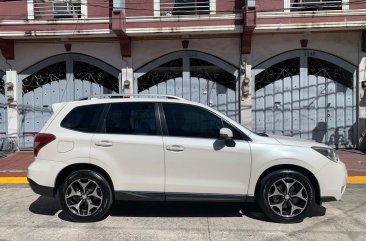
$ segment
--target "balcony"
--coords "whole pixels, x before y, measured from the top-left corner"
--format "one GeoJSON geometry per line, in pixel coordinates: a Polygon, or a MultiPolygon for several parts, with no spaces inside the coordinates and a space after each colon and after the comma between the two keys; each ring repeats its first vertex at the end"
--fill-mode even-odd
{"type": "Polygon", "coordinates": [[[290,3],[290,10],[291,12],[296,11],[312,11],[333,10],[342,10],[342,0],[291,0],[290,3]]]}
{"type": "Polygon", "coordinates": [[[211,8],[210,10],[210,0],[161,0],[160,3],[160,16],[186,15],[195,15],[210,14],[212,10],[211,8]]]}
{"type": "Polygon", "coordinates": [[[39,19],[68,18],[81,18],[82,14],[82,4],[80,0],[68,0],[64,1],[60,0],[34,0],[34,15],[35,19],[39,19]]]}

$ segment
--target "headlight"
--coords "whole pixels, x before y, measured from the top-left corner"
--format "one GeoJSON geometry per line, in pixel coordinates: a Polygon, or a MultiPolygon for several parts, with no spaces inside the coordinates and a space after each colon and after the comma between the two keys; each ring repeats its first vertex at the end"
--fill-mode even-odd
{"type": "Polygon", "coordinates": [[[315,146],[311,148],[314,149],[316,151],[329,159],[334,162],[338,162],[339,160],[339,158],[335,150],[331,148],[318,147],[315,146]]]}

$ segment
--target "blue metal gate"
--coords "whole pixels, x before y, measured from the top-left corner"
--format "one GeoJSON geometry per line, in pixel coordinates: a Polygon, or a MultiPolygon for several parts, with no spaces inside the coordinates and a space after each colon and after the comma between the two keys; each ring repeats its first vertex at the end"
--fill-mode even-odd
{"type": "Polygon", "coordinates": [[[88,56],[76,54],[66,54],[64,55],[54,56],[35,65],[22,72],[19,76],[22,88],[22,99],[19,105],[20,116],[19,145],[20,149],[27,149],[32,148],[34,135],[40,131],[52,114],[52,104],[60,102],[64,102],[76,100],[90,95],[111,94],[119,93],[120,85],[119,77],[120,71],[97,59],[88,56]]]}
{"type": "Polygon", "coordinates": [[[332,55],[317,51],[307,50],[295,50],[274,57],[255,67],[252,75],[255,83],[252,90],[252,128],[257,132],[265,132],[270,134],[285,135],[314,140],[338,147],[354,147],[357,138],[356,121],[356,66],[332,55]]]}
{"type": "Polygon", "coordinates": [[[239,120],[239,101],[238,70],[233,66],[213,56],[199,52],[191,51],[180,51],[162,57],[148,64],[136,71],[134,76],[135,80],[135,92],[146,94],[165,94],[178,96],[193,101],[208,105],[234,119],[239,120]]]}
{"type": "Polygon", "coordinates": [[[0,72],[0,136],[3,136],[7,134],[7,100],[6,93],[5,76],[5,72],[1,71],[0,72]]]}

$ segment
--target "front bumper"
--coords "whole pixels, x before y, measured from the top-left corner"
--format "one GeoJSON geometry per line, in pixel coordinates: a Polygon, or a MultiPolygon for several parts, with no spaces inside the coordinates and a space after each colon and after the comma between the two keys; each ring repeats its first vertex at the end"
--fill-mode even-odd
{"type": "Polygon", "coordinates": [[[320,193],[322,201],[332,201],[341,200],[342,197],[346,189],[347,183],[347,172],[345,164],[339,161],[337,163],[330,161],[316,174],[316,178],[318,179],[320,188],[320,193]]]}

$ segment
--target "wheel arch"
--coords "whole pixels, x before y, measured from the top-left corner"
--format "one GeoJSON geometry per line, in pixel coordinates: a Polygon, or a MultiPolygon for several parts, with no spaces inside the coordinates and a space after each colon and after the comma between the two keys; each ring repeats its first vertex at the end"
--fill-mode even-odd
{"type": "Polygon", "coordinates": [[[61,170],[59,174],[57,176],[55,182],[55,188],[58,189],[62,182],[68,175],[76,171],[81,170],[91,170],[96,172],[101,175],[106,179],[110,186],[112,190],[113,196],[114,194],[114,187],[113,182],[109,174],[102,168],[98,166],[88,163],[76,163],[78,164],[73,164],[68,166],[61,170]]]}
{"type": "Polygon", "coordinates": [[[256,183],[254,196],[256,200],[258,196],[260,185],[261,180],[266,176],[271,173],[275,171],[287,169],[285,170],[292,170],[297,171],[301,173],[307,177],[311,182],[313,185],[315,192],[315,201],[317,204],[321,204],[321,199],[320,186],[318,181],[314,174],[312,172],[305,168],[300,166],[289,164],[279,164],[281,165],[276,165],[269,168],[264,171],[259,177],[256,183]]]}

